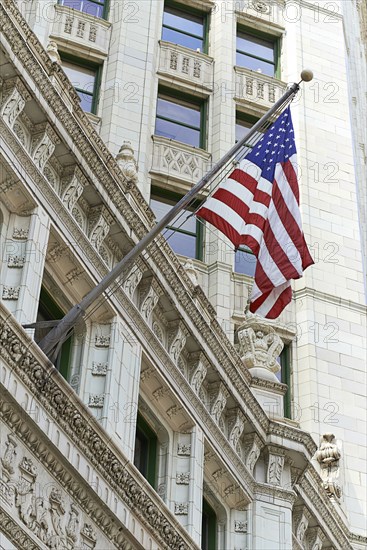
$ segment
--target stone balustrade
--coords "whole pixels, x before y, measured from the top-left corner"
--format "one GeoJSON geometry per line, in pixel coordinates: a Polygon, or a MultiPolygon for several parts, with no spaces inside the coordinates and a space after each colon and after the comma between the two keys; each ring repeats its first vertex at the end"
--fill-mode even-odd
{"type": "Polygon", "coordinates": [[[282,96],[286,89],[286,84],[283,82],[263,74],[241,67],[235,66],[236,80],[236,91],[235,93],[237,101],[242,102],[251,103],[259,107],[259,106],[267,110],[271,108],[274,103],[282,96]]]}
{"type": "Polygon", "coordinates": [[[207,55],[184,47],[179,45],[163,41],[160,41],[160,52],[158,73],[162,75],[177,79],[193,85],[202,91],[213,92],[213,59],[207,55]]]}

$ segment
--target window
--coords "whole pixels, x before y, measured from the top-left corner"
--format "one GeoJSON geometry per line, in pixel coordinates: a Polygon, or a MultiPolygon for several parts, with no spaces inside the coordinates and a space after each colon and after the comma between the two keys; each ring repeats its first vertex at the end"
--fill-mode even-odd
{"type": "Polygon", "coordinates": [[[157,453],[157,437],[155,433],[141,415],[138,412],[135,440],[134,460],[134,464],[141,473],[154,488],[156,479],[157,453]]]}
{"type": "Polygon", "coordinates": [[[62,58],[62,67],[78,94],[81,100],[81,106],[84,111],[92,113],[95,113],[97,105],[97,92],[99,76],[99,67],[92,65],[85,65],[62,58]]]}
{"type": "Polygon", "coordinates": [[[215,512],[205,499],[203,499],[202,525],[202,533],[201,550],[215,550],[216,548],[217,517],[215,512]]]}
{"type": "MultiPolygon", "coordinates": [[[[193,258],[202,259],[203,237],[203,225],[195,217],[191,215],[195,206],[191,209],[187,209],[182,211],[178,216],[166,229],[163,236],[167,239],[169,244],[176,253],[193,258]]],[[[157,218],[158,221],[180,200],[181,196],[174,193],[164,192],[158,190],[152,187],[152,193],[150,205],[157,218]]]]}
{"type": "MultiPolygon", "coordinates": [[[[36,322],[56,320],[64,318],[65,313],[56,303],[48,292],[42,286],[41,290],[37,315],[36,322]]],[[[55,366],[64,378],[68,379],[71,354],[72,337],[70,336],[64,343],[61,348],[60,352],[55,363],[55,366]]],[[[52,328],[36,328],[35,331],[34,338],[36,342],[40,342],[52,328]]]]}
{"type": "Polygon", "coordinates": [[[236,65],[242,67],[265,74],[269,76],[275,76],[277,69],[277,40],[270,37],[262,37],[254,35],[244,31],[238,31],[237,35],[236,56],[236,65]]]}
{"type": "Polygon", "coordinates": [[[170,42],[195,50],[206,51],[206,16],[193,10],[188,11],[166,5],[164,9],[162,31],[162,40],[170,42]]]}
{"type": "MultiPolygon", "coordinates": [[[[236,143],[248,134],[249,131],[252,127],[259,119],[250,115],[240,112],[236,112],[236,118],[235,137],[236,143]]],[[[261,136],[261,132],[257,132],[251,139],[251,143],[253,143],[261,136]]]]}
{"type": "Polygon", "coordinates": [[[205,138],[204,137],[204,103],[200,102],[195,98],[190,101],[184,98],[174,97],[159,93],[157,101],[157,108],[155,134],[191,145],[195,147],[204,147],[205,138]]]}
{"type": "Polygon", "coordinates": [[[240,246],[235,253],[235,265],[234,270],[235,272],[251,276],[255,276],[256,264],[256,258],[249,248],[245,246],[240,246]]]}
{"type": "Polygon", "coordinates": [[[96,17],[102,18],[106,17],[107,7],[107,0],[58,0],[61,5],[69,7],[96,17]]]}
{"type": "Polygon", "coordinates": [[[287,418],[291,418],[291,396],[290,373],[291,368],[290,357],[290,351],[291,353],[290,345],[285,344],[283,349],[280,355],[277,360],[280,365],[281,369],[276,375],[279,381],[287,385],[288,389],[284,397],[284,416],[287,418]]]}

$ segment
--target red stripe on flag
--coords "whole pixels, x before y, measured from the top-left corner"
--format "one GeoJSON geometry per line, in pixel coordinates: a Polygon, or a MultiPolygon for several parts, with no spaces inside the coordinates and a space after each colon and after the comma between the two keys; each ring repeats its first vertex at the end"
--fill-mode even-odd
{"type": "Polygon", "coordinates": [[[224,188],[218,189],[216,193],[214,194],[214,198],[222,202],[228,206],[233,210],[248,224],[252,224],[258,226],[262,231],[266,221],[264,217],[258,214],[254,213],[250,213],[250,207],[232,193],[224,188]]]}
{"type": "Polygon", "coordinates": [[[290,257],[286,254],[281,246],[277,240],[271,228],[269,223],[267,223],[264,233],[264,238],[267,249],[269,253],[269,262],[273,261],[281,272],[285,279],[289,279],[291,278],[298,279],[300,275],[293,265],[290,257]]]}
{"type": "Polygon", "coordinates": [[[236,181],[242,185],[251,192],[254,196],[254,200],[263,204],[268,207],[270,203],[271,198],[269,194],[263,191],[258,189],[258,181],[251,176],[247,173],[239,169],[235,169],[232,173],[228,178],[236,181]]]}
{"type": "Polygon", "coordinates": [[[281,163],[282,168],[295,197],[298,205],[299,205],[299,189],[298,184],[297,175],[295,171],[291,162],[289,161],[288,161],[284,163],[281,163]]]}

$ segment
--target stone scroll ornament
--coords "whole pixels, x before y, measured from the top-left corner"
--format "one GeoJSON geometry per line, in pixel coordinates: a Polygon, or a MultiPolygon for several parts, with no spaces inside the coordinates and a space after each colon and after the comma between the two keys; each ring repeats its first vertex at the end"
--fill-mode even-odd
{"type": "Polygon", "coordinates": [[[339,448],[338,448],[334,434],[330,433],[324,433],[321,439],[320,446],[315,456],[321,467],[321,476],[323,485],[327,492],[329,497],[333,497],[339,500],[341,496],[342,492],[339,482],[340,471],[339,462],[341,455],[339,448]]]}

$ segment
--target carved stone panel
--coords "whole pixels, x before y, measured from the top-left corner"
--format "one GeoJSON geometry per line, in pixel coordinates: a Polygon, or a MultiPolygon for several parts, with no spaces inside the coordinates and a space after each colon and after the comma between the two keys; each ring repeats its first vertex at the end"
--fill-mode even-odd
{"type": "Polygon", "coordinates": [[[266,482],[273,485],[281,486],[285,457],[284,456],[284,452],[282,449],[274,447],[268,447],[268,460],[266,482]]]}
{"type": "Polygon", "coordinates": [[[219,424],[223,411],[224,411],[229,394],[228,390],[222,382],[218,383],[215,383],[210,386],[209,393],[211,398],[210,413],[216,423],[219,424]]]}
{"type": "Polygon", "coordinates": [[[35,129],[32,140],[32,157],[36,166],[42,171],[47,162],[51,157],[54,151],[55,147],[60,141],[56,133],[52,127],[49,123],[43,123],[36,126],[35,129]]]}
{"type": "Polygon", "coordinates": [[[188,335],[188,331],[185,326],[182,322],[173,322],[170,324],[169,341],[169,353],[173,361],[177,364],[180,355],[186,344],[186,339],[188,335]]]}
{"type": "Polygon", "coordinates": [[[17,118],[23,110],[27,101],[31,99],[30,95],[20,79],[17,77],[6,81],[2,88],[1,115],[10,128],[12,129],[17,118]]]}

